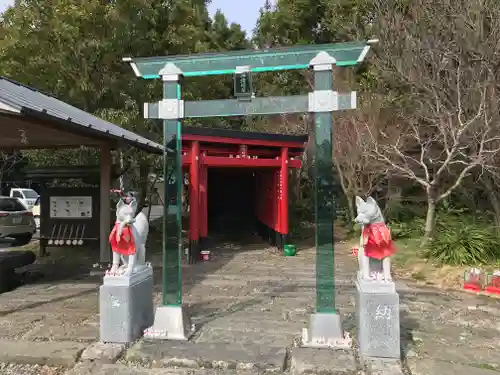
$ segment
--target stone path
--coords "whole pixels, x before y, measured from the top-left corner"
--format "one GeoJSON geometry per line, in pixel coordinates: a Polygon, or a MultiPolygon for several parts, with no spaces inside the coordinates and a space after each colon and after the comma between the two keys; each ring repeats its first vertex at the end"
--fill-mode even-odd
{"type": "MultiPolygon", "coordinates": [[[[252,344],[257,343],[271,347],[283,348],[291,346],[294,340],[301,332],[302,328],[306,326],[309,315],[313,310],[315,294],[315,261],[311,250],[305,250],[296,257],[284,257],[280,254],[268,249],[263,249],[261,244],[247,247],[244,252],[232,249],[230,244],[221,247],[212,262],[220,265],[214,272],[208,273],[200,280],[186,278],[188,289],[185,300],[194,322],[200,328],[194,338],[194,342],[222,342],[234,344],[252,344]]],[[[213,267],[207,263],[200,266],[213,267]]]]}
{"type": "MultiPolygon", "coordinates": [[[[98,340],[98,305],[97,294],[99,283],[97,278],[25,286],[12,292],[0,295],[0,363],[0,374],[12,375],[67,375],[150,375],[185,374],[212,375],[247,374],[251,371],[280,371],[286,365],[297,373],[304,371],[361,374],[361,364],[357,362],[353,371],[335,370],[339,363],[346,365],[354,358],[325,350],[320,353],[292,348],[314,307],[315,293],[315,262],[313,249],[304,249],[295,257],[285,257],[258,244],[239,246],[223,243],[213,253],[214,258],[209,262],[183,267],[185,303],[198,330],[190,343],[150,342],[141,340],[123,352],[123,347],[115,348],[88,346],[98,340]],[[313,360],[324,366],[310,368],[313,360]],[[104,354],[104,361],[97,360],[104,354]]],[[[422,288],[408,282],[399,289],[401,304],[402,345],[405,357],[403,363],[371,361],[364,373],[382,375],[477,375],[500,374],[500,301],[463,293],[447,293],[429,288],[422,288]]],[[[336,251],[337,304],[345,330],[355,331],[353,278],[357,265],[346,246],[338,245],[336,251]]],[[[160,278],[156,277],[156,303],[160,297],[160,278]]]]}

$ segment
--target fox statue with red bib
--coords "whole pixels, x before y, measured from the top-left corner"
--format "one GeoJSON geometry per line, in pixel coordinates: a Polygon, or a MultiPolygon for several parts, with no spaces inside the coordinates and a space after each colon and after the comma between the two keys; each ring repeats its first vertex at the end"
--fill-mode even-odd
{"type": "Polygon", "coordinates": [[[100,342],[128,344],[135,341],[142,336],[144,329],[151,326],[154,321],[153,294],[154,287],[152,266],[145,262],[145,245],[149,229],[149,224],[146,216],[141,211],[136,215],[138,208],[136,199],[132,196],[123,196],[117,204],[116,221],[109,237],[109,241],[113,252],[112,267],[106,273],[99,291],[100,342]]]}
{"type": "Polygon", "coordinates": [[[391,276],[391,256],[395,254],[396,250],[392,240],[390,231],[386,224],[380,208],[377,203],[372,197],[368,197],[365,202],[361,197],[356,197],[356,204],[357,214],[355,221],[362,226],[358,253],[359,261],[359,270],[356,282],[356,298],[357,342],[361,358],[399,359],[401,355],[400,334],[400,322],[399,295],[396,290],[396,285],[391,276]]]}
{"type": "Polygon", "coordinates": [[[386,224],[381,211],[377,203],[372,197],[367,197],[366,203],[361,197],[356,197],[357,216],[355,222],[362,225],[362,231],[360,241],[360,247],[358,253],[358,257],[360,270],[359,278],[366,280],[372,280],[392,282],[390,257],[396,252],[391,236],[390,231],[386,224]],[[380,264],[381,261],[382,267],[377,270],[371,270],[372,263],[376,263],[380,264]]]}
{"type": "Polygon", "coordinates": [[[146,249],[145,246],[149,230],[149,224],[146,216],[142,211],[135,216],[137,208],[137,202],[135,198],[130,198],[128,202],[124,202],[121,198],[117,205],[115,226],[113,228],[109,237],[110,244],[113,252],[113,258],[112,267],[107,275],[111,276],[130,276],[146,267],[145,260],[146,249]],[[124,263],[120,268],[120,259],[124,263]]]}

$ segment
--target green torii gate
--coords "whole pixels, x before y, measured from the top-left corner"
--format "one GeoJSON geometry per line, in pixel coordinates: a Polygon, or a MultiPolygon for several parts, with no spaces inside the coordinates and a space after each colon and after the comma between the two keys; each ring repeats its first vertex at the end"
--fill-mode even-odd
{"type": "Polygon", "coordinates": [[[169,184],[165,180],[165,206],[162,285],[163,291],[162,305],[157,308],[153,330],[155,336],[165,339],[188,340],[192,332],[189,318],[182,307],[182,289],[181,266],[182,246],[181,229],[182,211],[181,194],[182,174],[181,121],[185,118],[200,118],[220,116],[244,116],[311,112],[315,117],[314,136],[315,140],[314,185],[316,233],[316,313],[311,315],[307,344],[317,346],[321,342],[326,346],[343,337],[339,316],[335,307],[334,252],[333,226],[335,205],[333,187],[332,135],[333,111],[356,108],[356,92],[340,94],[333,90],[333,76],[332,71],[334,66],[353,66],[363,61],[373,43],[378,40],[371,40],[367,42],[353,42],[338,44],[312,45],[273,49],[145,58],[124,58],[131,66],[136,76],[145,79],[163,79],[163,101],[144,104],[144,118],[163,119],[164,139],[164,176],[172,176],[177,190],[173,192],[166,188],[169,184]],[[312,67],[314,71],[314,91],[306,95],[278,97],[254,97],[251,83],[252,73],[307,69],[312,67]],[[193,77],[232,74],[235,78],[235,95],[238,99],[216,100],[184,101],[181,95],[181,77],[193,77]]]}

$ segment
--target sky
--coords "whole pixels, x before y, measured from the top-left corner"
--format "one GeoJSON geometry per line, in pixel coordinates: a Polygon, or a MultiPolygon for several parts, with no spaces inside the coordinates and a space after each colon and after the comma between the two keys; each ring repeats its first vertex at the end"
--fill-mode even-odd
{"type": "MultiPolygon", "coordinates": [[[[212,2],[209,6],[209,11],[212,16],[220,8],[230,23],[232,22],[240,24],[247,33],[247,37],[251,35],[259,15],[259,10],[264,4],[266,0],[212,0],[212,2]]],[[[0,0],[1,2],[6,0],[0,0]]]]}
{"type": "MultiPolygon", "coordinates": [[[[259,14],[259,10],[264,4],[265,0],[213,0],[209,8],[210,14],[213,15],[220,8],[230,23],[232,22],[239,23],[247,33],[247,36],[251,36],[254,27],[259,14]]],[[[0,0],[0,12],[6,9],[8,5],[12,4],[14,0],[0,0]]]]}

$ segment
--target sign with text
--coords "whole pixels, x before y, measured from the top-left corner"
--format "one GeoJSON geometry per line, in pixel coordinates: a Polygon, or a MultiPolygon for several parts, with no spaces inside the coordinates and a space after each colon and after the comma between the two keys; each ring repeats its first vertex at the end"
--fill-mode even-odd
{"type": "Polygon", "coordinates": [[[242,98],[251,99],[253,92],[251,71],[243,71],[241,72],[236,72],[234,78],[234,90],[236,98],[242,98]]]}

